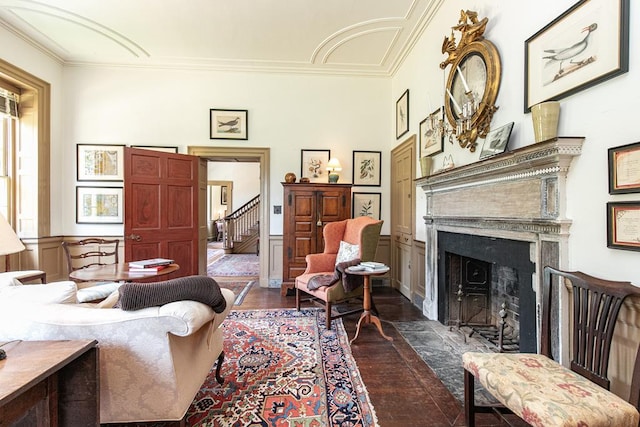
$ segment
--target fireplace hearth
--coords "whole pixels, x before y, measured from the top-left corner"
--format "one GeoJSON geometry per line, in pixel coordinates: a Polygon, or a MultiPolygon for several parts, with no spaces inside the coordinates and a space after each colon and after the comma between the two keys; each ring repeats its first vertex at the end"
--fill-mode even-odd
{"type": "Polygon", "coordinates": [[[426,287],[422,313],[445,324],[479,327],[499,325],[502,304],[506,313],[507,328],[519,339],[520,350],[524,352],[536,352],[538,343],[537,330],[538,320],[536,315],[541,296],[536,292],[542,282],[542,271],[545,264],[563,269],[567,257],[568,239],[571,222],[566,216],[566,179],[572,160],[580,154],[584,138],[560,138],[536,144],[417,180],[416,184],[422,188],[426,195],[425,272],[426,287]],[[463,303],[456,306],[460,278],[469,279],[462,285],[463,303]],[[453,276],[453,283],[447,283],[448,276],[453,276]]]}

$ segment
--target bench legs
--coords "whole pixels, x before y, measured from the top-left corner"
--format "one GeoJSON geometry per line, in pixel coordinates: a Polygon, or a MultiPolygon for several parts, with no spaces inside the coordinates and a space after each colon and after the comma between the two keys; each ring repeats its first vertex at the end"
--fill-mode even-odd
{"type": "Polygon", "coordinates": [[[475,427],[475,401],[474,399],[475,379],[472,373],[465,369],[464,370],[464,400],[465,422],[468,427],[475,427]]]}

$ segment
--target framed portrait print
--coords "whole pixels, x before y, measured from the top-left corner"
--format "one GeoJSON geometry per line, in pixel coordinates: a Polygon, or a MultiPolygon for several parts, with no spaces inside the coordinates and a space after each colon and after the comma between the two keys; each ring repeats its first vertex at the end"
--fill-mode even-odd
{"type": "Polygon", "coordinates": [[[609,148],[608,150],[609,194],[635,193],[640,192],[640,142],[617,147],[609,148]]]}
{"type": "Polygon", "coordinates": [[[503,153],[506,149],[514,123],[515,122],[511,122],[489,132],[485,138],[479,158],[484,159],[499,154],[503,153]]]}
{"type": "Polygon", "coordinates": [[[607,203],[607,247],[626,250],[640,251],[640,202],[633,201],[629,202],[611,202],[607,203]]]}
{"type": "Polygon", "coordinates": [[[210,139],[225,139],[248,140],[248,110],[234,110],[210,109],[210,139]]]}
{"type": "Polygon", "coordinates": [[[353,169],[352,184],[355,186],[381,186],[381,151],[353,151],[353,169]]]}
{"type": "Polygon", "coordinates": [[[227,205],[228,203],[228,193],[227,186],[221,186],[220,189],[220,204],[223,205],[227,205]]]}
{"type": "Polygon", "coordinates": [[[444,117],[442,108],[438,108],[420,123],[419,130],[420,133],[419,138],[420,149],[419,147],[419,157],[435,155],[444,151],[444,136],[439,125],[444,117]]]}
{"type": "Polygon", "coordinates": [[[309,150],[303,149],[301,152],[301,178],[308,178],[309,182],[326,183],[328,182],[328,173],[326,168],[330,158],[330,150],[309,150]]]}
{"type": "Polygon", "coordinates": [[[76,219],[76,223],[99,224],[119,224],[123,223],[123,187],[90,187],[78,186],[76,189],[76,202],[77,208],[76,219]]]}
{"type": "Polygon", "coordinates": [[[169,153],[178,153],[178,147],[176,146],[150,146],[136,145],[132,145],[131,148],[142,149],[157,151],[169,153]]]}
{"type": "Polygon", "coordinates": [[[396,104],[396,139],[398,139],[402,136],[409,131],[409,89],[407,89],[397,101],[396,104]]]}
{"type": "Polygon", "coordinates": [[[124,177],[124,149],[125,145],[103,145],[77,144],[77,181],[122,181],[124,177]]]}
{"type": "Polygon", "coordinates": [[[362,216],[368,216],[374,219],[379,220],[381,216],[381,193],[368,193],[354,192],[352,195],[352,206],[353,212],[352,217],[354,218],[362,216]]]}
{"type": "Polygon", "coordinates": [[[525,41],[525,98],[524,109],[525,113],[530,111],[531,106],[547,100],[558,100],[605,81],[628,71],[629,63],[629,0],[581,0],[549,24],[525,41]]]}

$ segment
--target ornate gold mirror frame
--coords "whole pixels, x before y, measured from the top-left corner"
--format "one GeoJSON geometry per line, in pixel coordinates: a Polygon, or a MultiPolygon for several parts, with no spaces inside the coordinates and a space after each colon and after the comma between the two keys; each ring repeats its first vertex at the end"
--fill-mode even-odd
{"type": "Polygon", "coordinates": [[[493,115],[498,108],[495,104],[501,80],[501,66],[499,54],[494,44],[483,37],[488,20],[486,17],[479,21],[475,11],[461,11],[461,15],[457,25],[453,27],[449,37],[445,36],[441,52],[449,55],[439,66],[444,70],[450,63],[451,65],[445,88],[445,112],[449,123],[454,128],[453,132],[462,148],[468,148],[471,152],[475,151],[477,137],[485,138],[490,129],[490,125],[493,115]],[[460,42],[456,44],[454,30],[461,33],[460,42]]]}

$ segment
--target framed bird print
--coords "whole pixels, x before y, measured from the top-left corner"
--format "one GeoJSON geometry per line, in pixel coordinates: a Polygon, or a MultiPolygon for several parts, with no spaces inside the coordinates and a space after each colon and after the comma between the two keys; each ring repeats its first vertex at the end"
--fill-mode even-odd
{"type": "Polygon", "coordinates": [[[547,100],[558,100],[605,81],[628,71],[629,63],[629,0],[581,0],[553,21],[525,41],[525,84],[524,109],[525,113],[530,111],[531,106],[547,100]]]}
{"type": "Polygon", "coordinates": [[[248,110],[232,110],[210,109],[210,139],[227,139],[248,140],[248,110]]]}

